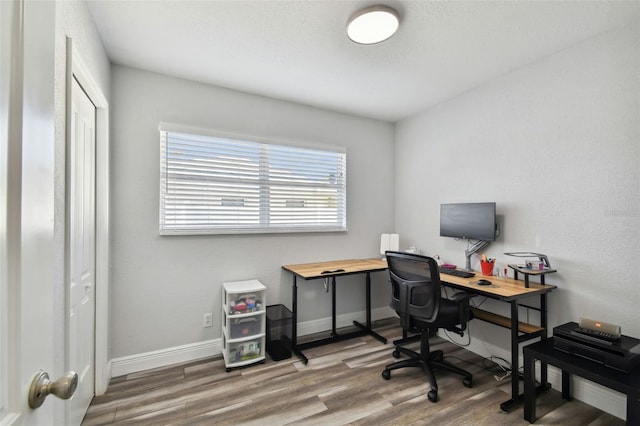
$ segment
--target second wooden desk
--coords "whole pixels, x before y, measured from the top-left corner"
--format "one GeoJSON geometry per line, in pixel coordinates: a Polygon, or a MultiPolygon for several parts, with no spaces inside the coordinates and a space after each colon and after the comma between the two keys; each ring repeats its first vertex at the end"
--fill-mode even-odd
{"type": "Polygon", "coordinates": [[[387,264],[385,260],[377,259],[352,259],[323,262],[289,265],[281,267],[293,274],[292,297],[293,320],[292,341],[293,350],[307,365],[308,359],[301,350],[334,342],[362,335],[369,334],[386,344],[387,339],[373,331],[371,325],[371,287],[370,272],[387,270],[387,264]],[[332,296],[332,327],[330,337],[300,344],[297,341],[298,304],[297,299],[297,277],[307,280],[321,279],[330,279],[332,296]],[[356,321],[352,321],[360,330],[349,333],[339,334],[336,329],[336,277],[364,273],[366,276],[366,321],[364,325],[356,321]]]}

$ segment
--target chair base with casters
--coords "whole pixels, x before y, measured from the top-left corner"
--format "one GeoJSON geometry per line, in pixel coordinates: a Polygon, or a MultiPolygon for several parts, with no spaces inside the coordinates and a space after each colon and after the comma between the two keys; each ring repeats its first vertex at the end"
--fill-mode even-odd
{"type": "Polygon", "coordinates": [[[401,346],[396,346],[392,354],[394,358],[399,358],[401,353],[410,357],[409,359],[398,361],[386,366],[382,373],[382,377],[386,380],[390,379],[392,370],[407,367],[420,367],[429,378],[431,389],[427,395],[428,399],[432,402],[438,402],[438,387],[435,374],[434,369],[440,369],[449,371],[463,376],[463,384],[467,387],[472,387],[472,374],[444,360],[444,356],[443,351],[439,350],[431,352],[429,342],[429,329],[422,329],[420,336],[420,353],[413,351],[401,346]]]}

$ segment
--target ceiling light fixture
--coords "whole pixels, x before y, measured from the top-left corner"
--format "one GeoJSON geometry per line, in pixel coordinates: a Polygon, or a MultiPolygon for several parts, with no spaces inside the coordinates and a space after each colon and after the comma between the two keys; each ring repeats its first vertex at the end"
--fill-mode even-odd
{"type": "Polygon", "coordinates": [[[390,7],[382,5],[377,5],[362,9],[354,14],[349,20],[347,26],[347,34],[352,41],[359,44],[373,44],[381,42],[391,37],[397,30],[399,26],[399,16],[396,10],[390,7]]]}

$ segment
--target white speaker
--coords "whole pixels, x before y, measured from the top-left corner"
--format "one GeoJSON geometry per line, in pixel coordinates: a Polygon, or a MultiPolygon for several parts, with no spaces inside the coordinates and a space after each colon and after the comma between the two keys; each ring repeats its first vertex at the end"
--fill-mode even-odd
{"type": "Polygon", "coordinates": [[[383,234],[381,235],[380,246],[380,254],[383,256],[388,249],[389,245],[389,234],[383,234]]]}
{"type": "Polygon", "coordinates": [[[384,255],[386,251],[390,250],[391,251],[399,251],[399,234],[381,234],[380,251],[380,255],[384,255]]]}
{"type": "Polygon", "coordinates": [[[397,234],[390,234],[389,237],[389,250],[394,251],[398,251],[399,249],[399,235],[397,234]]]}

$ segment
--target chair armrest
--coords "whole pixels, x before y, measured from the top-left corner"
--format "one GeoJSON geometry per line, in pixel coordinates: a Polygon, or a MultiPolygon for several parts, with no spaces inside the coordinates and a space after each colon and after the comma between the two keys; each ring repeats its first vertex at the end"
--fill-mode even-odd
{"type": "Polygon", "coordinates": [[[470,321],[473,317],[472,310],[471,312],[469,301],[474,295],[469,293],[463,292],[458,292],[449,297],[449,300],[453,301],[458,303],[459,320],[460,328],[459,326],[460,333],[465,330],[466,330],[468,321],[470,321]]]}
{"type": "Polygon", "coordinates": [[[475,296],[476,295],[464,292],[456,292],[450,297],[449,298],[450,300],[463,303],[468,303],[471,298],[475,296]]]}

